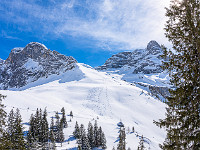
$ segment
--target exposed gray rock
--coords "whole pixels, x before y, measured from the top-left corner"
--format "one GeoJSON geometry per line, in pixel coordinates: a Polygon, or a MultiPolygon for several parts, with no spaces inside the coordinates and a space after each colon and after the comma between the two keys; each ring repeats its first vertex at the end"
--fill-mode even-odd
{"type": "Polygon", "coordinates": [[[135,50],[132,52],[122,52],[114,55],[106,61],[103,65],[96,68],[98,70],[105,70],[113,68],[121,68],[125,66],[126,65],[132,67],[130,68],[134,68],[133,72],[134,74],[143,73],[145,74],[158,73],[162,72],[161,66],[160,68],[161,62],[160,55],[164,54],[163,53],[163,51],[159,44],[155,41],[150,41],[148,44],[146,49],[139,49],[135,50]]]}
{"type": "Polygon", "coordinates": [[[0,63],[0,82],[1,86],[0,87],[1,89],[18,88],[22,87],[26,85],[31,82],[37,81],[39,79],[43,77],[47,77],[53,74],[59,74],[68,70],[70,70],[76,66],[77,61],[72,57],[63,55],[55,51],[52,51],[48,49],[42,44],[35,42],[31,42],[24,48],[14,48],[9,55],[9,57],[2,63],[0,63]]]}

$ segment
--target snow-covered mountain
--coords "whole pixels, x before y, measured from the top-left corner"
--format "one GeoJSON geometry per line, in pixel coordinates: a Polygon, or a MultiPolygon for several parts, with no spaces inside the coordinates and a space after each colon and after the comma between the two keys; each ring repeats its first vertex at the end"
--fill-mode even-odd
{"type": "Polygon", "coordinates": [[[42,44],[35,42],[31,42],[24,48],[14,48],[9,55],[9,57],[4,61],[5,60],[0,60],[0,89],[17,89],[25,86],[30,83],[34,82],[42,78],[48,78],[48,76],[54,75],[58,75],[72,69],[76,67],[77,62],[73,57],[69,56],[69,57],[61,54],[56,51],[52,51],[48,49],[42,44]]]}
{"type": "MultiPolygon", "coordinates": [[[[163,74],[159,68],[160,60],[159,55],[161,49],[157,49],[159,45],[149,44],[148,53],[143,50],[139,50],[134,52],[138,57],[136,66],[133,62],[126,61],[127,58],[132,61],[134,55],[127,53],[118,54],[109,61],[111,66],[114,60],[120,62],[125,61],[120,67],[107,67],[106,72],[110,69],[114,71],[113,73],[98,71],[87,65],[78,63],[74,58],[62,55],[55,51],[48,50],[45,46],[39,43],[31,42],[24,48],[16,48],[12,50],[7,60],[0,60],[0,80],[1,88],[0,93],[7,96],[4,102],[7,113],[13,108],[19,108],[22,115],[25,130],[28,130],[30,114],[34,114],[37,108],[47,108],[48,114],[48,120],[50,124],[50,118],[55,115],[55,111],[60,111],[63,106],[66,109],[69,128],[64,129],[65,137],[65,141],[62,148],[58,142],[57,149],[69,149],[74,150],[78,147],[76,141],[72,135],[76,120],[80,124],[84,124],[86,129],[89,121],[93,123],[97,119],[99,127],[101,126],[107,139],[107,149],[110,150],[118,145],[119,127],[116,125],[122,120],[126,128],[126,136],[127,148],[129,147],[133,150],[137,149],[141,136],[144,135],[145,147],[152,150],[159,150],[158,144],[163,143],[166,134],[164,130],[157,127],[152,121],[164,118],[165,110],[166,105],[160,101],[152,97],[144,90],[128,82],[122,81],[126,76],[119,73],[120,71],[125,73],[127,65],[127,73],[134,74],[130,70],[137,66],[143,60],[144,64],[138,69],[137,75],[143,72],[143,76],[147,75],[147,70],[151,71],[150,76],[152,73],[163,74]],[[145,61],[150,61],[146,58],[156,56],[157,60],[153,59],[150,63],[152,67],[154,62],[156,67],[149,69],[145,66],[145,61]],[[73,110],[74,118],[70,122],[69,112],[73,110]],[[135,127],[135,132],[128,132],[127,128],[135,127]],[[125,64],[130,63],[130,65],[125,64]]],[[[109,66],[108,61],[106,66],[109,66]]]]}
{"type": "Polygon", "coordinates": [[[137,49],[132,52],[122,52],[114,55],[106,61],[103,65],[96,68],[96,69],[101,71],[105,71],[109,73],[116,73],[120,75],[121,75],[123,81],[124,80],[133,83],[140,87],[149,92],[153,95],[163,100],[165,96],[169,94],[168,91],[169,86],[170,88],[169,78],[168,74],[164,71],[163,71],[161,67],[162,63],[163,60],[161,56],[163,53],[163,51],[160,45],[155,41],[150,41],[145,49],[137,49]]]}
{"type": "MultiPolygon", "coordinates": [[[[165,137],[165,131],[157,127],[153,122],[153,120],[157,120],[164,117],[165,109],[166,105],[160,101],[155,99],[147,94],[145,91],[124,81],[120,79],[120,76],[115,74],[108,74],[105,72],[99,72],[92,68],[84,64],[76,64],[78,66],[66,72],[61,76],[55,80],[51,78],[48,83],[20,91],[1,90],[0,93],[7,96],[6,100],[2,102],[6,105],[7,113],[12,108],[20,108],[25,128],[25,130],[28,130],[28,123],[30,115],[36,111],[36,108],[43,108],[47,107],[49,123],[50,121],[50,117],[55,115],[55,111],[60,111],[61,107],[65,107],[68,116],[70,111],[73,111],[74,117],[71,123],[69,115],[67,118],[69,127],[65,129],[64,128],[65,140],[63,147],[58,147],[58,149],[76,149],[77,145],[72,136],[76,120],[79,124],[83,123],[86,129],[89,121],[93,124],[96,119],[99,126],[101,126],[106,135],[108,150],[110,150],[118,145],[119,127],[116,125],[121,121],[123,122],[126,128],[126,135],[127,149],[129,146],[132,150],[136,150],[139,143],[140,138],[143,134],[145,141],[145,147],[154,150],[158,150],[159,148],[158,144],[163,142],[165,137]],[[132,129],[133,125],[135,129],[134,133],[127,131],[128,128],[132,129]]],[[[47,80],[44,77],[43,80],[47,80]]],[[[60,146],[60,144],[56,145],[60,146]]]]}

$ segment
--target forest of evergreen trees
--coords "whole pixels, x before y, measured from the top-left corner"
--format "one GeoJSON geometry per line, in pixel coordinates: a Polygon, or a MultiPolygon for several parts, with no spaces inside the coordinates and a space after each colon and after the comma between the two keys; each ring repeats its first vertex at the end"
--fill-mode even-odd
{"type": "MultiPolygon", "coordinates": [[[[4,106],[1,101],[6,97],[0,94],[0,149],[18,149],[23,150],[27,149],[36,150],[40,149],[45,150],[56,150],[56,143],[60,143],[61,147],[65,139],[63,129],[68,127],[64,106],[61,110],[61,118],[58,112],[56,112],[54,117],[51,117],[51,121],[50,126],[47,120],[47,110],[37,109],[35,113],[30,116],[29,125],[29,130],[26,132],[24,132],[24,128],[22,122],[22,118],[18,107],[15,112],[12,108],[8,116],[4,110],[4,106]]],[[[85,131],[83,123],[80,127],[76,121],[75,129],[73,133],[74,136],[77,140],[78,145],[78,149],[84,150],[88,150],[97,147],[101,147],[102,149],[106,149],[106,140],[105,135],[101,127],[98,127],[96,120],[94,126],[89,122],[88,127],[88,132],[85,131]]],[[[73,112],[70,110],[70,122],[73,117],[73,112]]]]}
{"type": "Polygon", "coordinates": [[[102,130],[101,126],[99,127],[98,128],[97,121],[95,121],[94,127],[90,121],[88,124],[88,128],[86,133],[86,131],[83,124],[80,125],[80,128],[77,121],[75,125],[75,129],[73,133],[75,138],[77,139],[78,147],[79,150],[90,150],[96,147],[102,147],[100,148],[105,149],[107,148],[106,144],[106,140],[104,132],[102,130]]]}

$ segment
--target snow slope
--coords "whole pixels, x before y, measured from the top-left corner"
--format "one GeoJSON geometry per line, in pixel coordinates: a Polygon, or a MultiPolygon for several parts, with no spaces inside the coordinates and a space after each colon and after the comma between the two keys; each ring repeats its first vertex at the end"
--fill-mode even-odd
{"type": "MultiPolygon", "coordinates": [[[[3,102],[6,106],[6,111],[8,112],[13,108],[20,108],[24,124],[25,130],[29,129],[27,123],[31,114],[35,114],[36,108],[43,108],[47,107],[49,123],[50,123],[50,117],[55,115],[55,111],[59,111],[64,106],[68,116],[70,111],[73,111],[74,117],[71,122],[68,122],[69,128],[64,129],[65,137],[65,142],[62,147],[57,143],[58,149],[76,149],[77,145],[72,135],[76,120],[79,124],[84,123],[86,130],[89,120],[94,124],[94,120],[98,120],[98,125],[102,127],[107,139],[107,149],[111,150],[115,145],[115,149],[118,142],[117,140],[119,128],[117,126],[118,122],[122,121],[127,129],[129,126],[130,130],[134,125],[135,131],[134,133],[127,133],[126,140],[127,144],[127,148],[129,147],[133,150],[137,149],[140,136],[143,135],[145,140],[145,145],[147,149],[158,150],[159,148],[158,144],[163,142],[166,134],[164,130],[159,128],[153,124],[153,120],[157,120],[164,117],[165,109],[166,105],[148,95],[139,88],[124,81],[122,81],[120,75],[112,74],[108,74],[105,72],[99,72],[89,66],[82,64],[78,64],[78,67],[71,70],[55,78],[50,76],[46,79],[50,82],[45,82],[41,80],[44,84],[37,84],[38,86],[33,87],[29,86],[20,91],[1,90],[0,93],[8,96],[3,102]]],[[[71,119],[67,116],[68,121],[71,119]]]]}

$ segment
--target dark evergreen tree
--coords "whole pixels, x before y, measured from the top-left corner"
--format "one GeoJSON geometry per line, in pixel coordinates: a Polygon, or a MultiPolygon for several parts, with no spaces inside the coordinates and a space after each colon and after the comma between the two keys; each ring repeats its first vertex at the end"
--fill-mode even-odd
{"type": "Polygon", "coordinates": [[[6,126],[6,113],[4,109],[5,106],[3,105],[2,100],[7,96],[4,96],[0,94],[0,149],[7,149],[8,147],[11,143],[8,139],[8,136],[6,130],[5,132],[6,126]]]}
{"type": "Polygon", "coordinates": [[[49,137],[49,131],[47,118],[47,114],[46,107],[42,115],[42,119],[40,124],[41,128],[40,126],[41,130],[40,135],[41,140],[40,140],[42,144],[42,147],[46,147],[49,137]]]}
{"type": "Polygon", "coordinates": [[[98,128],[97,121],[95,119],[94,130],[94,138],[95,138],[94,142],[94,146],[96,147],[100,146],[98,144],[98,134],[99,136],[98,132],[98,128]]]}
{"type": "Polygon", "coordinates": [[[11,142],[9,146],[9,149],[13,149],[14,147],[14,141],[15,127],[15,123],[14,125],[15,121],[15,118],[13,109],[12,108],[8,116],[8,118],[7,125],[8,123],[7,130],[7,134],[10,142],[11,142]]]}
{"type": "Polygon", "coordinates": [[[119,137],[119,142],[117,148],[117,150],[126,150],[126,143],[125,138],[126,140],[125,128],[123,127],[120,128],[119,137]]]}
{"type": "Polygon", "coordinates": [[[59,129],[59,141],[61,144],[61,148],[62,146],[63,141],[64,143],[64,135],[63,130],[63,126],[62,123],[59,129]]]}
{"type": "Polygon", "coordinates": [[[85,132],[86,131],[83,131],[82,136],[82,150],[91,150],[91,149],[90,145],[89,140],[85,132]]]}
{"type": "Polygon", "coordinates": [[[102,146],[102,130],[101,125],[98,129],[97,140],[97,144],[98,146],[96,147],[102,146]]]}
{"type": "Polygon", "coordinates": [[[76,120],[75,129],[73,133],[74,137],[77,139],[81,138],[80,137],[80,129],[77,121],[76,120]]]}
{"type": "Polygon", "coordinates": [[[30,118],[29,125],[30,125],[29,128],[27,136],[27,141],[29,149],[30,148],[35,148],[35,145],[37,141],[36,142],[35,133],[36,127],[35,123],[35,119],[33,115],[33,113],[30,118]]]}
{"type": "Polygon", "coordinates": [[[84,125],[82,123],[80,126],[80,136],[82,139],[83,134],[85,131],[84,125]]]}
{"type": "Polygon", "coordinates": [[[73,113],[74,112],[70,111],[70,115],[73,119],[73,113]]]}
{"type": "Polygon", "coordinates": [[[37,107],[36,113],[34,117],[34,121],[33,126],[34,137],[35,141],[39,141],[40,131],[40,125],[41,119],[39,110],[37,107]]]}
{"type": "Polygon", "coordinates": [[[13,142],[12,141],[14,149],[26,150],[25,149],[27,148],[25,147],[26,145],[23,132],[22,120],[19,109],[17,108],[15,113],[14,116],[14,127],[15,127],[14,129],[13,142]]]}
{"type": "Polygon", "coordinates": [[[199,103],[200,97],[200,45],[200,0],[172,0],[170,7],[166,9],[167,11],[166,15],[168,19],[166,23],[166,37],[172,42],[173,46],[173,52],[164,48],[164,57],[167,58],[164,64],[164,69],[168,70],[170,74],[171,80],[170,80],[174,88],[170,91],[170,95],[167,99],[166,118],[155,123],[160,127],[165,127],[167,131],[167,136],[161,148],[164,149],[169,150],[173,149],[177,150],[182,149],[199,149],[200,145],[200,101],[199,103]]]}
{"type": "Polygon", "coordinates": [[[50,149],[55,150],[56,149],[55,140],[54,127],[55,127],[54,122],[53,116],[51,119],[50,129],[50,133],[49,138],[51,142],[51,144],[50,149]]]}
{"type": "Polygon", "coordinates": [[[95,141],[94,133],[93,124],[92,126],[91,122],[89,122],[88,127],[88,134],[87,134],[89,141],[91,149],[92,148],[96,147],[95,146],[94,140],[95,141]]]}
{"type": "Polygon", "coordinates": [[[103,131],[101,137],[102,135],[102,139],[101,143],[102,149],[106,149],[107,148],[106,143],[107,142],[106,139],[104,132],[103,131]]]}
{"type": "Polygon", "coordinates": [[[55,115],[56,121],[55,125],[56,129],[55,127],[55,133],[54,131],[55,135],[55,139],[58,143],[59,142],[59,138],[60,132],[59,134],[60,128],[60,118],[58,113],[57,111],[55,115]]]}
{"type": "Polygon", "coordinates": [[[133,134],[135,132],[134,127],[133,125],[132,130],[133,134]]]}
{"type": "Polygon", "coordinates": [[[139,147],[138,145],[138,150],[144,150],[145,148],[144,143],[144,139],[142,134],[142,137],[140,138],[139,147]]]}
{"type": "Polygon", "coordinates": [[[64,128],[67,128],[68,124],[67,123],[65,111],[64,106],[61,110],[62,114],[62,117],[60,121],[60,124],[62,124],[64,128]]]}
{"type": "Polygon", "coordinates": [[[50,129],[50,137],[49,138],[52,143],[56,142],[55,141],[55,137],[53,129],[50,129]]]}

